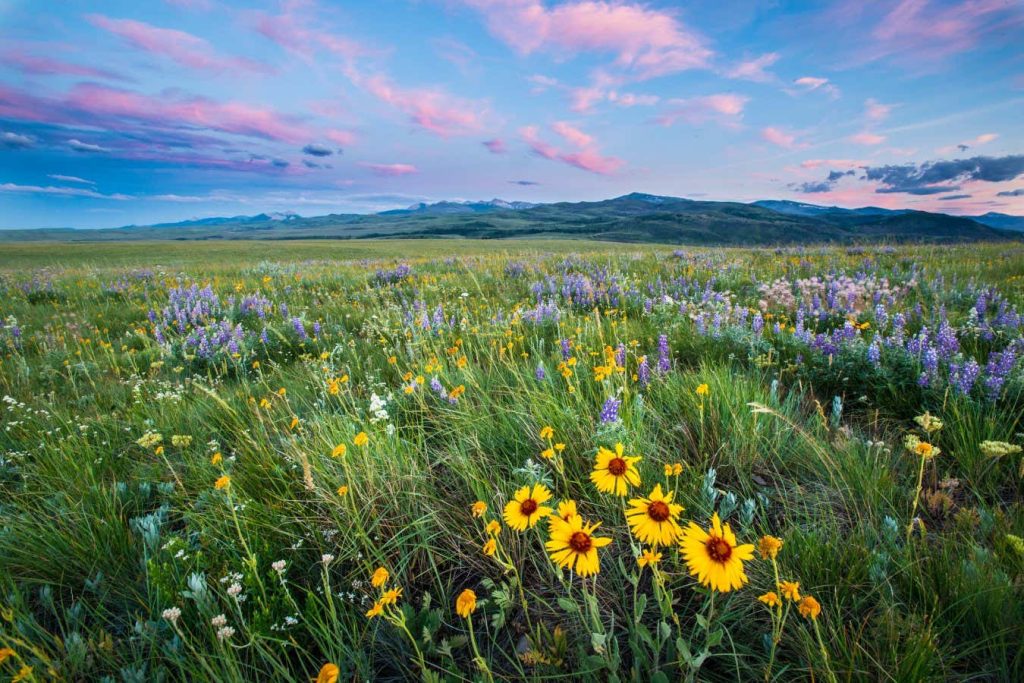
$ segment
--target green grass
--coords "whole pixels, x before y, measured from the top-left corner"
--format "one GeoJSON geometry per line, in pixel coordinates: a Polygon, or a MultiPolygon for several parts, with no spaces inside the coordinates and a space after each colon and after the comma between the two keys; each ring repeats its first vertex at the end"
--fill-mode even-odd
{"type": "MultiPolygon", "coordinates": [[[[56,244],[7,244],[0,256],[0,555],[0,675],[28,680],[192,681],[311,680],[327,661],[340,667],[339,680],[741,680],[1024,680],[1024,559],[1021,455],[988,458],[977,446],[984,439],[1020,444],[1024,379],[1019,362],[997,395],[959,395],[941,381],[919,387],[920,362],[887,352],[878,368],[864,361],[865,347],[881,324],[868,305],[855,318],[871,322],[854,343],[830,359],[794,339],[792,312],[768,307],[784,327],[755,338],[740,324],[702,335],[698,312],[726,312],[725,300],[757,310],[759,283],[864,271],[908,287],[889,310],[906,312],[914,330],[943,311],[962,334],[962,356],[985,359],[1021,334],[1002,329],[992,340],[968,331],[979,286],[995,287],[1009,307],[1024,308],[1024,251],[1019,245],[791,250],[711,250],[567,241],[403,241],[56,244]],[[746,586],[714,597],[691,576],[675,545],[663,548],[657,574],[635,562],[641,548],[623,519],[622,499],[597,491],[589,479],[597,449],[618,443],[637,456],[643,497],[658,483],[686,507],[679,523],[705,526],[717,510],[745,544],[769,533],[783,540],[777,571],[822,605],[816,622],[802,616],[792,601],[770,669],[773,612],[756,598],[776,588],[773,564],[757,556],[745,563],[746,586]],[[544,549],[547,521],[521,534],[503,523],[497,557],[484,555],[485,529],[519,488],[540,481],[602,526],[601,572],[585,580],[557,569],[544,549]],[[173,288],[195,284],[215,291],[228,318],[250,332],[237,351],[204,360],[171,328],[159,344],[148,311],[161,316],[173,288]],[[579,306],[560,294],[563,272],[576,273],[600,293],[614,276],[621,301],[579,306]],[[907,539],[920,460],[902,447],[908,432],[933,440],[942,453],[925,463],[918,529],[907,539]],[[381,595],[368,579],[382,565],[403,593],[387,619],[363,615],[381,595]],[[531,285],[557,280],[542,298],[557,302],[561,317],[535,324],[525,318],[538,302],[531,285]],[[648,284],[688,282],[686,293],[644,307],[648,284]],[[618,344],[626,345],[626,366],[599,380],[594,374],[618,344]],[[236,302],[257,292],[271,302],[263,319],[241,313],[236,302]],[[467,587],[479,598],[471,623],[455,614],[455,599],[467,587]],[[912,418],[927,410],[946,423],[938,433],[924,436],[912,418]],[[608,396],[622,398],[618,422],[603,425],[598,417],[608,396]],[[553,461],[543,458],[545,425],[565,447],[553,461]],[[662,333],[671,346],[671,371],[654,371],[662,333]],[[319,338],[299,339],[291,319],[322,326],[319,338]],[[433,378],[465,391],[452,402],[429,387],[433,378]],[[412,274],[384,284],[374,274],[409,264],[412,274]],[[562,366],[561,339],[571,340],[574,365],[562,366]],[[637,373],[645,355],[654,370],[645,387],[637,373]],[[478,499],[489,506],[483,519],[470,512],[478,499]],[[218,614],[234,634],[217,638],[218,614]],[[422,327],[442,305],[444,322],[422,327]],[[374,414],[374,396],[384,399],[386,413],[374,414]],[[159,432],[161,449],[140,439],[159,432]]],[[[841,314],[818,328],[843,327],[841,314]]]]}

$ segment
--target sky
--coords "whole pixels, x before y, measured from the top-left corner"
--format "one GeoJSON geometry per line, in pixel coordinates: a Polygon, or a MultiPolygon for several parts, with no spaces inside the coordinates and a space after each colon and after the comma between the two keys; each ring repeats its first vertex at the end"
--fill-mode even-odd
{"type": "Polygon", "coordinates": [[[784,199],[825,205],[909,208],[959,214],[1024,213],[1024,3],[1019,0],[839,0],[835,2],[672,2],[617,0],[292,0],[240,3],[229,0],[0,0],[0,228],[103,227],[176,221],[195,217],[284,212],[314,215],[381,211],[424,201],[502,199],[538,202],[600,200],[635,191],[708,200],[784,199]]]}

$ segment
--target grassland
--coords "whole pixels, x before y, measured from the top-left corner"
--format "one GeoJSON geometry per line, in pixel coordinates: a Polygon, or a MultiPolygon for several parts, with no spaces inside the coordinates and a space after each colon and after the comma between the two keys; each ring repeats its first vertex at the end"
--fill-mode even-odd
{"type": "Polygon", "coordinates": [[[1024,681],[1024,515],[1022,504],[1024,247],[1017,243],[963,247],[704,249],[566,241],[371,241],[3,245],[0,263],[0,676],[32,680],[191,681],[346,680],[727,680],[1024,681]],[[628,507],[650,509],[656,486],[675,497],[657,544],[623,516],[628,507]],[[604,492],[593,482],[594,463],[609,471],[619,445],[637,475],[604,492]],[[538,498],[538,484],[553,494],[519,531],[524,498],[538,498]],[[715,514],[735,533],[706,539],[715,514]],[[564,569],[566,546],[586,557],[564,569]],[[696,566],[734,583],[702,580],[696,566]]]}

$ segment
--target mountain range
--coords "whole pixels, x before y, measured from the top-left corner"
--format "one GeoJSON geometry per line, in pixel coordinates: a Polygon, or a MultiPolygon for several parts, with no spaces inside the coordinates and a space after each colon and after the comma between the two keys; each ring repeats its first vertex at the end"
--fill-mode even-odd
{"type": "Polygon", "coordinates": [[[537,204],[504,200],[424,203],[374,214],[333,214],[306,218],[295,213],[203,218],[173,223],[92,230],[70,229],[0,230],[0,241],[62,240],[69,241],[257,239],[317,239],[462,237],[495,239],[532,237],[593,239],[632,242],[722,245],[768,245],[802,243],[911,242],[944,243],[974,241],[994,241],[1024,238],[1024,217],[993,213],[977,216],[958,216],[905,209],[896,210],[873,207],[850,209],[779,200],[764,200],[751,203],[704,201],[639,193],[633,193],[603,201],[537,204]]]}

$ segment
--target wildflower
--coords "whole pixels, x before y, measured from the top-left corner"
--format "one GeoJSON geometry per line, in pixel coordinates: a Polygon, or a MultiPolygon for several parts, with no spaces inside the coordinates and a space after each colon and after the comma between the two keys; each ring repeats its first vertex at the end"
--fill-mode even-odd
{"type": "Polygon", "coordinates": [[[662,558],[662,554],[651,550],[645,549],[637,559],[637,563],[639,567],[653,566],[660,562],[662,558]]]}
{"type": "Polygon", "coordinates": [[[562,500],[557,507],[557,517],[551,517],[548,519],[552,520],[559,519],[563,521],[567,521],[578,514],[575,500],[562,500]]]}
{"type": "Polygon", "coordinates": [[[383,606],[382,602],[378,601],[365,613],[365,616],[371,619],[380,615],[383,611],[383,606]]]}
{"type": "Polygon", "coordinates": [[[492,520],[485,526],[485,532],[492,536],[496,536],[500,533],[501,529],[500,523],[496,520],[492,520]]]}
{"type": "Polygon", "coordinates": [[[353,442],[357,447],[361,447],[366,446],[369,440],[368,436],[365,431],[361,431],[354,438],[353,442]]]}
{"type": "Polygon", "coordinates": [[[940,419],[933,416],[926,412],[924,414],[914,418],[914,420],[923,430],[929,434],[938,431],[943,428],[943,423],[940,419]]]}
{"type": "Polygon", "coordinates": [[[584,577],[599,573],[600,567],[597,549],[610,544],[612,539],[603,537],[594,537],[593,533],[601,523],[587,525],[579,515],[575,515],[567,521],[553,519],[550,540],[546,543],[546,547],[556,565],[560,567],[566,567],[584,577]]]}
{"type": "Polygon", "coordinates": [[[779,583],[779,588],[785,598],[795,602],[800,601],[801,597],[799,593],[799,582],[783,581],[779,583]]]}
{"type": "Polygon", "coordinates": [[[347,453],[347,447],[345,443],[340,443],[334,447],[331,452],[331,456],[337,458],[342,457],[347,453]]]}
{"type": "Polygon", "coordinates": [[[335,557],[333,554],[326,553],[321,555],[321,562],[325,565],[327,565],[334,561],[335,557]]]}
{"type": "Polygon", "coordinates": [[[176,607],[171,607],[163,610],[162,614],[162,618],[167,621],[171,623],[172,625],[176,625],[178,620],[181,616],[181,612],[180,608],[176,607]]]}
{"type": "Polygon", "coordinates": [[[810,619],[813,621],[817,619],[821,611],[821,607],[818,601],[812,596],[803,597],[798,606],[799,613],[806,618],[810,619]]]}
{"type": "Polygon", "coordinates": [[[613,452],[603,447],[598,448],[593,471],[589,477],[599,491],[606,493],[612,493],[617,496],[625,496],[627,492],[627,484],[634,486],[640,486],[640,477],[634,464],[642,459],[638,456],[625,456],[623,444],[617,443],[613,452]]]}
{"type": "Polygon", "coordinates": [[[227,623],[227,617],[223,614],[219,614],[211,619],[210,624],[215,628],[220,628],[224,627],[227,623]]]}
{"type": "Polygon", "coordinates": [[[15,652],[12,648],[6,647],[4,648],[0,648],[0,665],[9,658],[15,655],[15,652]]]}
{"type": "Polygon", "coordinates": [[[677,521],[678,516],[684,509],[682,505],[672,503],[674,492],[663,494],[660,484],[656,484],[648,498],[636,498],[629,501],[630,507],[625,514],[632,533],[642,542],[655,546],[668,545],[674,542],[682,532],[677,521]]]}
{"type": "Polygon", "coordinates": [[[551,493],[544,485],[539,483],[534,485],[532,489],[528,486],[523,487],[515,492],[514,499],[507,504],[504,509],[504,518],[507,524],[515,530],[522,531],[535,526],[538,520],[551,514],[552,509],[542,504],[551,499],[551,493]]]}
{"type": "Polygon", "coordinates": [[[702,383],[696,388],[695,392],[697,396],[703,397],[709,395],[709,385],[706,383],[702,383]]]}
{"type": "Polygon", "coordinates": [[[540,438],[545,440],[549,440],[553,438],[554,432],[553,428],[549,426],[545,426],[540,430],[539,434],[540,438]]]}
{"type": "Polygon", "coordinates": [[[769,535],[765,535],[760,538],[758,542],[758,551],[763,559],[770,559],[774,560],[777,556],[783,544],[782,540],[776,537],[769,535]]]}
{"type": "Polygon", "coordinates": [[[159,433],[153,432],[147,432],[135,442],[143,448],[150,448],[159,445],[162,441],[163,436],[159,433]]]}
{"type": "Polygon", "coordinates": [[[336,683],[339,676],[340,671],[338,666],[329,662],[323,665],[318,674],[315,683],[336,683]]]}
{"type": "Polygon", "coordinates": [[[550,447],[540,453],[541,457],[551,460],[555,455],[555,450],[550,447]]]}
{"type": "Polygon", "coordinates": [[[346,485],[342,485],[338,487],[337,492],[338,496],[343,496],[347,495],[349,491],[349,487],[346,485]]]}
{"type": "Polygon", "coordinates": [[[210,461],[212,465],[217,465],[221,464],[223,460],[223,455],[219,452],[215,452],[211,457],[210,461]]]}
{"type": "Polygon", "coordinates": [[[758,600],[771,608],[778,606],[781,602],[777,593],[773,591],[770,591],[758,597],[758,600]]]}
{"type": "Polygon", "coordinates": [[[286,568],[287,564],[286,560],[278,560],[273,562],[271,566],[274,571],[279,574],[283,574],[286,568]]]}
{"type": "Polygon", "coordinates": [[[381,566],[374,571],[371,577],[371,585],[376,588],[383,586],[389,579],[390,575],[387,569],[381,566]]]}
{"type": "Polygon", "coordinates": [[[11,679],[11,683],[20,683],[23,681],[27,680],[31,677],[33,672],[33,668],[27,665],[23,665],[20,669],[18,673],[11,679]]]}
{"type": "Polygon", "coordinates": [[[402,595],[404,589],[400,588],[393,589],[386,590],[381,596],[380,601],[384,606],[385,605],[395,604],[402,595]]]}
{"type": "Polygon", "coordinates": [[[189,435],[172,435],[171,440],[173,446],[181,448],[186,448],[190,446],[193,441],[193,437],[189,435]]]}
{"type": "Polygon", "coordinates": [[[217,479],[214,485],[216,490],[224,490],[229,488],[231,481],[230,477],[227,475],[223,475],[217,479]]]}
{"type": "Polygon", "coordinates": [[[983,454],[989,457],[997,458],[1022,452],[1021,446],[1011,444],[1006,442],[985,440],[979,444],[979,448],[983,454]]]}
{"type": "Polygon", "coordinates": [[[492,557],[496,552],[497,547],[496,540],[492,537],[487,540],[483,546],[482,549],[483,554],[488,557],[492,557]]]}
{"type": "Polygon", "coordinates": [[[476,609],[477,605],[477,598],[475,592],[470,589],[464,589],[456,599],[456,610],[459,616],[467,620],[476,609]]]}
{"type": "Polygon", "coordinates": [[[472,505],[471,509],[473,517],[482,517],[486,513],[487,509],[487,504],[482,501],[477,501],[472,505]]]}
{"type": "Polygon", "coordinates": [[[939,448],[927,442],[922,441],[916,436],[912,434],[906,436],[904,443],[905,448],[910,452],[919,456],[926,460],[933,458],[941,452],[939,448]]]}
{"type": "Polygon", "coordinates": [[[682,552],[691,574],[697,577],[701,584],[721,592],[727,592],[740,587],[749,580],[743,570],[743,561],[753,559],[754,546],[750,544],[739,545],[728,523],[722,524],[716,512],[711,519],[711,528],[706,531],[691,521],[681,540],[682,552]]]}
{"type": "Polygon", "coordinates": [[[619,419],[619,409],[621,405],[621,401],[612,397],[607,399],[603,405],[599,415],[602,424],[607,424],[615,422],[619,419]]]}

